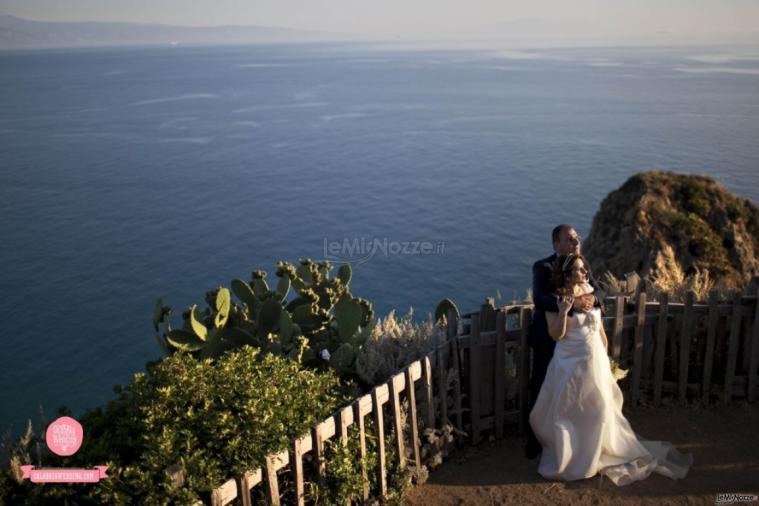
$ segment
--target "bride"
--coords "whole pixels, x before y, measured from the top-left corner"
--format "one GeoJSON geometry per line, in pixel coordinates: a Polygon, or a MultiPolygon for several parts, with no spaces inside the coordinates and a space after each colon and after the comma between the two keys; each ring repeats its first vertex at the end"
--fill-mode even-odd
{"type": "Polygon", "coordinates": [[[546,312],[549,334],[557,343],[542,386],[529,417],[530,424],[543,449],[538,471],[545,478],[568,481],[589,478],[599,473],[606,476],[619,486],[645,479],[653,472],[675,479],[684,478],[693,462],[692,454],[681,454],[669,442],[644,440],[637,436],[622,413],[623,395],[611,373],[608,355],[608,342],[602,323],[600,309],[596,308],[586,313],[572,310],[573,298],[593,291],[588,283],[589,267],[582,255],[572,254],[558,257],[554,265],[553,285],[559,298],[559,313],[546,312]]]}

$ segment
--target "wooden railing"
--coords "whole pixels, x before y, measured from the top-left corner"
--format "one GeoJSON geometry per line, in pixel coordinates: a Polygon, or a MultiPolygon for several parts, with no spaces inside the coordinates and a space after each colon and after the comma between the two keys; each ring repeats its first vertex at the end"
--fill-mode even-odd
{"type": "Polygon", "coordinates": [[[652,398],[655,404],[660,404],[664,393],[672,393],[679,402],[698,398],[706,404],[717,399],[727,403],[733,398],[747,398],[750,402],[756,398],[759,381],[757,370],[759,355],[759,308],[756,296],[734,295],[730,301],[719,301],[716,292],[711,292],[707,300],[700,303],[696,301],[693,292],[689,292],[684,303],[669,303],[667,294],[662,294],[659,302],[646,302],[646,293],[639,294],[630,315],[625,314],[624,307],[632,306],[619,296],[614,302],[614,316],[603,319],[609,337],[612,358],[630,367],[631,381],[622,384],[627,387],[633,406],[641,399],[652,398]]]}
{"type": "MultiPolygon", "coordinates": [[[[420,447],[420,427],[441,429],[449,423],[476,445],[490,430],[496,438],[502,438],[509,426],[522,435],[527,423],[527,391],[532,359],[526,340],[534,308],[530,305],[515,305],[496,308],[490,299],[475,313],[463,314],[460,322],[450,313],[445,341],[382,384],[317,425],[311,432],[294,440],[288,449],[267,457],[264,466],[228,481],[213,491],[209,500],[213,506],[225,506],[237,498],[244,505],[252,504],[251,489],[262,486],[271,504],[280,504],[279,472],[290,472],[296,504],[305,504],[305,481],[310,472],[316,480],[324,477],[324,442],[334,437],[347,445],[348,427],[357,426],[360,440],[360,459],[365,464],[366,448],[365,417],[373,416],[378,465],[376,469],[362,469],[365,485],[361,499],[369,498],[368,473],[376,473],[379,497],[387,495],[386,459],[385,444],[393,444],[400,467],[408,466],[402,433],[410,433],[411,464],[417,468],[423,465],[420,447]],[[386,409],[395,434],[393,442],[386,442],[386,409]],[[409,406],[406,427],[401,424],[401,397],[409,406]],[[313,470],[304,468],[303,457],[312,454],[317,464],[313,470]]],[[[728,402],[735,398],[756,399],[759,387],[759,306],[756,295],[737,294],[729,301],[719,300],[715,291],[710,294],[707,301],[698,301],[691,291],[683,303],[670,302],[664,293],[658,302],[648,302],[645,292],[633,297],[606,298],[603,322],[609,341],[610,356],[631,372],[619,383],[631,408],[646,399],[658,405],[664,400],[684,402],[691,400],[728,402]]],[[[181,469],[166,470],[179,486],[183,480],[181,469]]]]}
{"type": "MultiPolygon", "coordinates": [[[[609,355],[624,368],[629,370],[628,377],[619,382],[629,407],[635,407],[642,401],[649,401],[659,406],[663,400],[685,402],[698,399],[701,403],[726,402],[738,398],[754,401],[759,394],[759,308],[756,295],[747,296],[739,293],[726,302],[718,300],[717,293],[712,291],[707,301],[697,302],[694,293],[688,293],[684,303],[669,303],[667,294],[662,294],[658,302],[647,302],[645,293],[639,293],[636,298],[620,296],[606,299],[603,325],[609,340],[609,355]]],[[[518,415],[518,431],[522,434],[529,414],[526,410],[527,388],[531,360],[530,353],[525,352],[525,328],[531,324],[532,305],[520,305],[497,308],[486,302],[478,312],[462,315],[463,332],[458,336],[459,349],[463,350],[463,382],[470,395],[465,404],[471,409],[471,418],[466,428],[470,430],[471,442],[475,444],[480,440],[482,431],[493,429],[497,438],[503,433],[503,424],[518,415]],[[509,384],[502,366],[504,354],[516,348],[519,409],[504,407],[503,388],[509,384]],[[481,364],[478,367],[468,368],[469,363],[481,364]]]]}

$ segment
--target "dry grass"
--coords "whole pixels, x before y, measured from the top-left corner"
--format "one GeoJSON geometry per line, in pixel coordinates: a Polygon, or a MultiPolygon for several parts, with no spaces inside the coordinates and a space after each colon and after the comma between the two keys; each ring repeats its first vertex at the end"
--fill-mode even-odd
{"type": "Polygon", "coordinates": [[[361,378],[369,384],[376,385],[385,381],[396,372],[415,360],[420,358],[446,337],[446,323],[444,318],[436,326],[431,315],[427,321],[413,322],[413,309],[410,309],[407,315],[400,317],[395,317],[395,310],[391,311],[385,319],[379,318],[373,332],[359,353],[357,359],[357,371],[361,378]]]}
{"type": "Polygon", "coordinates": [[[636,293],[637,283],[643,283],[649,301],[658,301],[662,293],[668,293],[670,301],[682,301],[686,299],[686,294],[690,291],[694,292],[696,300],[703,301],[707,300],[710,291],[715,289],[720,299],[728,299],[735,290],[728,287],[713,278],[708,270],[699,271],[687,277],[678,266],[664,274],[654,274],[651,278],[647,278],[637,281],[637,274],[633,273],[628,274],[625,279],[621,279],[608,272],[603,275],[602,281],[608,288],[607,296],[625,295],[632,296],[636,293]]]}

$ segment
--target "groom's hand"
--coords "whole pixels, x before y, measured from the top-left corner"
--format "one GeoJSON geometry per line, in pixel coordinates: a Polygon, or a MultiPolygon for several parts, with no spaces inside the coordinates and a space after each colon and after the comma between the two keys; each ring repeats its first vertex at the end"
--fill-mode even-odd
{"type": "Polygon", "coordinates": [[[591,294],[586,294],[586,295],[575,297],[573,306],[575,311],[581,311],[586,312],[591,311],[593,307],[595,302],[595,297],[591,294]]]}

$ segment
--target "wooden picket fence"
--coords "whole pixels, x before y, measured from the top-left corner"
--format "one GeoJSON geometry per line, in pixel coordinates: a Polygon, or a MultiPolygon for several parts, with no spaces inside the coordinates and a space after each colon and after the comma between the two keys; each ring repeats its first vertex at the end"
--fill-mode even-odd
{"type": "MultiPolygon", "coordinates": [[[[385,444],[394,444],[399,466],[423,466],[420,438],[421,427],[441,429],[449,423],[475,445],[487,435],[503,438],[507,429],[522,435],[528,422],[527,391],[532,357],[526,341],[534,307],[530,305],[495,307],[491,298],[477,312],[462,315],[460,322],[449,312],[446,340],[388,380],[292,442],[287,450],[267,457],[264,466],[231,479],[213,491],[208,501],[214,506],[224,506],[236,501],[245,506],[252,504],[251,490],[262,486],[270,504],[281,504],[280,473],[289,473],[296,505],[306,503],[305,482],[325,478],[324,442],[337,436],[341,444],[347,444],[349,426],[358,428],[364,485],[362,497],[352,498],[359,502],[369,497],[367,477],[374,472],[379,486],[375,493],[384,497],[388,492],[385,444]],[[365,418],[373,416],[378,468],[366,469],[364,461],[367,452],[365,418]],[[405,428],[402,424],[401,401],[409,406],[405,428]],[[393,440],[388,442],[385,427],[390,422],[395,430],[393,440]],[[403,432],[410,434],[411,446],[407,460],[403,432]],[[310,453],[317,465],[304,467],[304,456],[310,453]]],[[[715,291],[699,303],[691,291],[682,303],[670,302],[666,293],[656,302],[648,302],[645,291],[631,297],[606,298],[603,322],[609,341],[609,355],[630,372],[619,384],[625,393],[627,406],[634,407],[643,400],[655,403],[696,401],[725,403],[737,397],[753,401],[759,392],[759,305],[754,281],[750,297],[737,292],[731,300],[719,300],[715,291]]],[[[174,466],[166,471],[179,487],[183,483],[182,470],[174,466]]]]}
{"type": "MultiPolygon", "coordinates": [[[[625,394],[627,407],[635,408],[642,400],[659,406],[664,402],[685,402],[697,399],[704,404],[742,399],[752,402],[759,396],[759,306],[756,295],[747,296],[737,292],[730,300],[721,301],[713,290],[706,301],[697,302],[693,292],[689,292],[684,303],[669,302],[668,294],[662,294],[658,302],[648,302],[645,291],[633,297],[620,296],[606,299],[603,323],[609,342],[609,356],[630,372],[619,384],[625,394]]],[[[464,404],[470,411],[470,417],[464,423],[474,445],[481,441],[483,432],[493,430],[496,439],[503,435],[504,425],[517,418],[518,433],[522,434],[528,419],[527,404],[527,389],[531,360],[526,348],[524,329],[530,325],[533,307],[528,305],[508,306],[497,309],[487,302],[478,313],[463,315],[463,332],[457,337],[459,349],[463,350],[462,382],[469,395],[464,404]],[[516,350],[518,384],[514,385],[504,365],[504,358],[511,349],[516,350]],[[504,389],[510,384],[518,387],[518,409],[507,398],[504,404],[504,389]]]]}
{"type": "Polygon", "coordinates": [[[633,406],[641,399],[652,400],[657,405],[662,403],[663,394],[672,394],[677,401],[685,402],[689,399],[699,399],[704,403],[720,400],[725,403],[734,398],[745,398],[752,402],[757,396],[759,353],[759,308],[756,295],[745,296],[737,292],[731,300],[721,301],[713,290],[706,301],[697,302],[693,292],[687,293],[685,303],[672,303],[665,292],[658,302],[647,302],[645,293],[639,294],[632,305],[622,297],[615,298],[613,304],[614,315],[604,319],[612,358],[630,368],[630,381],[624,383],[633,406]],[[626,314],[625,307],[632,308],[631,314],[626,314]]]}

